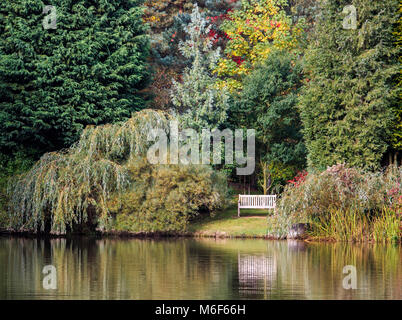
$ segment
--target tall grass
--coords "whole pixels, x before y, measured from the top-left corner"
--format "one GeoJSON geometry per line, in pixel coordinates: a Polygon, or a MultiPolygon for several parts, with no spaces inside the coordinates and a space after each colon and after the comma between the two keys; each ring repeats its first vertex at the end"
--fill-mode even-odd
{"type": "MultiPolygon", "coordinates": [[[[345,165],[336,165],[323,172],[310,172],[302,183],[287,185],[279,200],[277,208],[277,216],[274,220],[280,226],[274,226],[277,231],[283,235],[293,223],[311,223],[313,228],[312,237],[324,238],[341,241],[363,241],[367,240],[384,241],[401,240],[402,186],[402,167],[391,166],[381,172],[365,172],[354,168],[350,168],[345,165]]],[[[275,234],[275,230],[270,232],[275,234]]]]}
{"type": "Polygon", "coordinates": [[[372,225],[372,238],[377,242],[382,242],[401,241],[402,237],[402,225],[400,216],[397,212],[384,208],[381,215],[375,218],[372,225]]]}
{"type": "Polygon", "coordinates": [[[394,211],[385,208],[376,216],[370,217],[362,213],[358,210],[350,210],[330,209],[328,215],[324,216],[319,216],[311,221],[311,227],[310,235],[314,238],[341,241],[364,242],[364,241],[389,242],[397,241],[401,239],[401,229],[400,231],[401,220],[394,211]]]}

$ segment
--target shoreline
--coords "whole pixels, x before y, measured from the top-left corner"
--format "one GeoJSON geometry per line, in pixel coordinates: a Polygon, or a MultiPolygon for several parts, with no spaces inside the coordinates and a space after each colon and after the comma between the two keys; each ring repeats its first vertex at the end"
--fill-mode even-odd
{"type": "MultiPolygon", "coordinates": [[[[98,231],[91,233],[80,233],[60,234],[48,233],[50,234],[41,233],[37,233],[29,231],[19,231],[3,229],[2,231],[0,228],[0,236],[10,236],[23,238],[52,239],[62,238],[67,239],[67,238],[84,237],[102,238],[133,239],[152,239],[185,238],[206,238],[229,239],[254,239],[277,240],[288,240],[286,239],[275,238],[271,236],[253,235],[229,235],[224,232],[207,233],[201,232],[180,232],[176,233],[164,232],[139,232],[117,231],[112,231],[106,232],[98,231]]],[[[305,238],[300,238],[296,239],[288,239],[291,240],[297,240],[302,241],[304,240],[309,240],[305,238]]]]}
{"type": "Polygon", "coordinates": [[[393,244],[402,245],[402,241],[392,242],[377,242],[373,240],[361,241],[339,241],[332,239],[306,237],[294,238],[276,238],[271,236],[251,235],[228,235],[223,232],[221,233],[210,234],[189,232],[176,233],[160,232],[140,232],[138,233],[123,231],[99,232],[89,233],[57,234],[49,234],[39,233],[41,234],[25,231],[4,230],[0,230],[0,237],[10,237],[34,239],[63,239],[84,238],[107,239],[117,239],[126,240],[128,239],[153,240],[187,238],[200,239],[204,238],[213,239],[252,239],[259,240],[282,241],[300,241],[310,243],[334,243],[367,244],[393,244]]]}

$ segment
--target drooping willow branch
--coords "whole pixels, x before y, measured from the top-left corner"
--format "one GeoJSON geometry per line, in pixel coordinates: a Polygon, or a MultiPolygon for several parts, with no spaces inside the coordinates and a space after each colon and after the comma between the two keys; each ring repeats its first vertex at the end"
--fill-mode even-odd
{"type": "Polygon", "coordinates": [[[104,226],[108,218],[108,209],[106,204],[112,194],[123,192],[131,183],[128,170],[128,164],[133,160],[144,155],[148,147],[147,136],[150,129],[157,128],[169,131],[169,116],[165,113],[149,110],[144,110],[133,115],[131,119],[121,123],[87,127],[83,132],[79,141],[69,149],[58,152],[47,153],[37,162],[31,170],[15,179],[10,185],[8,189],[10,200],[9,206],[12,228],[20,230],[44,230],[46,218],[51,217],[51,231],[55,233],[64,233],[68,224],[86,222],[89,205],[93,207],[98,215],[100,228],[104,226]]]}

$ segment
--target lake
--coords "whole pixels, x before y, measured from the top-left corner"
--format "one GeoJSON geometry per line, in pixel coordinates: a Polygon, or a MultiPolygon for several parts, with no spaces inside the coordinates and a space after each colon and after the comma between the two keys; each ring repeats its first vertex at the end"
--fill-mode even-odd
{"type": "Polygon", "coordinates": [[[157,240],[76,238],[70,239],[32,239],[16,237],[0,237],[0,299],[401,299],[402,277],[402,246],[373,244],[360,245],[336,243],[309,243],[298,241],[288,241],[213,239],[196,239],[186,238],[157,240]],[[346,289],[344,285],[353,282],[343,278],[353,276],[354,269],[357,289],[346,289]],[[344,273],[344,267],[348,265],[354,266],[344,273]],[[44,267],[54,265],[44,273],[44,267]],[[49,283],[57,287],[49,289],[49,283]]]}

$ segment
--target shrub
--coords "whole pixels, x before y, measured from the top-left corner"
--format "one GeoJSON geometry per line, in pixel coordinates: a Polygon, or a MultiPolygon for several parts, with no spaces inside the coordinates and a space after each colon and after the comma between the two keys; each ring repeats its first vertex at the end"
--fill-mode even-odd
{"type": "MultiPolygon", "coordinates": [[[[291,183],[287,185],[278,203],[277,214],[283,222],[281,228],[287,228],[293,223],[311,223],[315,229],[312,233],[319,234],[337,234],[337,238],[356,240],[351,233],[360,228],[366,229],[358,233],[373,236],[379,232],[371,230],[373,224],[375,229],[384,229],[379,226],[393,226],[397,219],[400,223],[402,186],[402,167],[391,166],[381,172],[366,172],[340,164],[330,167],[322,173],[311,172],[296,183],[291,183]],[[334,232],[321,232],[331,227],[334,232]],[[370,233],[368,228],[365,224],[370,224],[370,233]],[[352,227],[352,222],[357,224],[352,227]]],[[[390,231],[394,236],[396,231],[390,231]]]]}
{"type": "Polygon", "coordinates": [[[129,166],[129,175],[134,182],[128,190],[111,201],[116,205],[110,205],[111,213],[117,217],[108,228],[110,229],[136,232],[177,231],[184,231],[189,221],[200,213],[200,211],[212,212],[224,206],[227,192],[225,176],[215,172],[208,166],[200,166],[190,165],[186,166],[168,165],[151,166],[146,159],[140,159],[129,166]]]}
{"type": "Polygon", "coordinates": [[[148,110],[144,110],[135,114],[126,122],[95,127],[86,127],[79,142],[67,150],[46,154],[26,173],[19,176],[9,188],[11,225],[16,230],[47,231],[55,233],[64,233],[70,229],[78,229],[85,224],[104,230],[115,226],[113,219],[119,210],[126,215],[136,213],[128,219],[134,224],[131,228],[135,230],[165,230],[182,229],[190,217],[203,207],[211,211],[223,204],[226,182],[209,168],[177,167],[171,166],[163,167],[153,166],[145,161],[145,154],[150,143],[146,141],[151,128],[159,128],[168,132],[170,118],[165,113],[148,110]],[[180,204],[177,210],[172,206],[175,197],[180,204]]]}
{"type": "Polygon", "coordinates": [[[1,199],[0,200],[0,230],[3,229],[7,228],[9,224],[9,218],[7,214],[6,205],[3,199],[2,200],[3,196],[4,195],[0,195],[1,199]]]}
{"type": "Polygon", "coordinates": [[[6,180],[2,178],[0,178],[0,229],[8,227],[7,203],[7,198],[5,190],[4,185],[6,182],[6,180]]]}
{"type": "Polygon", "coordinates": [[[13,175],[22,173],[27,171],[34,163],[31,157],[25,155],[29,152],[15,152],[12,155],[0,153],[0,229],[7,228],[9,225],[9,217],[7,211],[7,204],[8,200],[7,191],[7,186],[9,179],[11,179],[13,175]]]}

